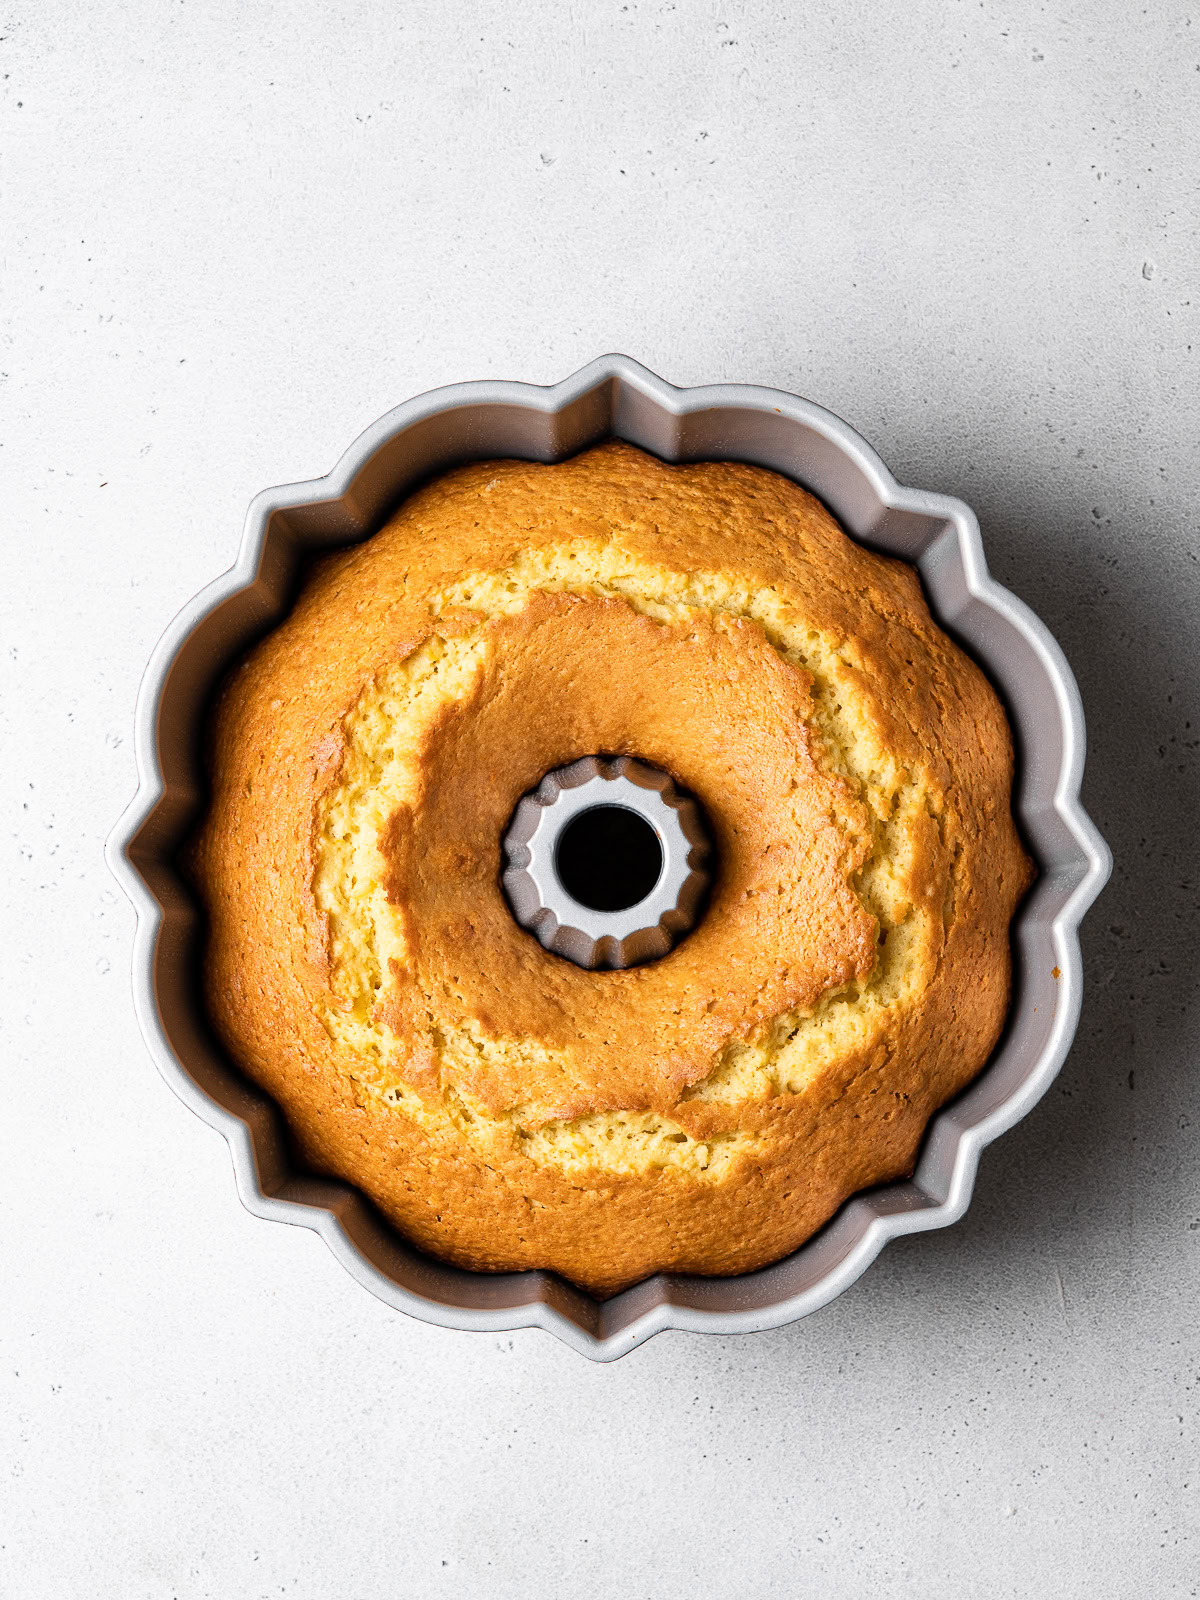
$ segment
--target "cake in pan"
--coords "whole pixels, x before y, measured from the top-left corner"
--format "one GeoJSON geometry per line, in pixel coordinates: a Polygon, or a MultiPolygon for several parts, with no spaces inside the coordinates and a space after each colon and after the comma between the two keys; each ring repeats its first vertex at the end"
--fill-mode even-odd
{"type": "Polygon", "coordinates": [[[213,1022],[237,1062],[278,1101],[308,1162],[357,1186],[417,1245],[465,1268],[550,1268],[605,1296],[659,1270],[724,1275],[761,1267],[800,1246],[854,1191],[910,1173],[929,1116],[980,1072],[999,1036],[1010,999],[1009,922],[1032,873],[1011,819],[1012,738],[998,698],[977,666],[933,623],[913,568],[854,544],[817,500],[779,474],[733,462],[673,466],[613,441],[554,467],[513,460],[464,467],[420,489],[368,542],[322,561],[290,614],[236,670],[217,704],[211,750],[212,800],[193,858],[210,919],[205,988],[213,1022]],[[712,892],[698,924],[663,956],[624,970],[590,970],[546,949],[515,918],[502,888],[502,842],[519,801],[549,773],[588,756],[636,756],[698,800],[712,837],[712,892]]]}

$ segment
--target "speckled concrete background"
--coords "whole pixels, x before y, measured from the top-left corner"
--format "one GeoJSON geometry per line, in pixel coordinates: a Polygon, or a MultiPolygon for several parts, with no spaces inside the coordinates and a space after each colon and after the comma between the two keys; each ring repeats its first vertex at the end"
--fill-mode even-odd
{"type": "Polygon", "coordinates": [[[1184,4],[821,3],[289,4],[12,0],[0,16],[2,693],[3,799],[0,1216],[0,1594],[13,1600],[405,1596],[818,1597],[1183,1596],[1200,1588],[1197,1008],[1200,546],[1197,400],[1200,22],[1184,4]],[[1056,1090],[987,1156],[966,1223],[892,1247],[853,1291],[804,1325],[746,1339],[664,1336],[611,1368],[595,1368],[542,1334],[474,1338],[407,1323],[354,1286],[312,1235],[255,1222],[236,1203],[225,1146],[159,1082],[133,1027],[127,977],[132,918],[101,865],[101,839],[134,788],[130,719],[143,661],[172,611],[233,557],[247,500],[262,486],[318,473],[383,409],[430,385],[488,374],[550,382],[613,347],[679,381],[755,379],[817,398],[871,437],[902,479],[961,495],[978,508],[994,569],[1055,628],[1079,674],[1093,735],[1085,798],[1116,851],[1116,878],[1086,925],[1089,989],[1080,1037],[1056,1090]]]}

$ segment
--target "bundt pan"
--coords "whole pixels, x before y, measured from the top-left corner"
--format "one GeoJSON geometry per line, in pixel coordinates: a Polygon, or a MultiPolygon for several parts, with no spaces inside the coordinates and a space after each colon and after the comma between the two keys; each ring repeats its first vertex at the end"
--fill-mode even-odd
{"type": "Polygon", "coordinates": [[[135,718],[139,790],[108,841],[108,862],[138,912],[132,977],[139,1025],[161,1071],[184,1101],[229,1140],[241,1200],[256,1215],[317,1230],[350,1273],[387,1303],[427,1322],[478,1332],[540,1326],[595,1360],[614,1359],[665,1328],[729,1334],[774,1328],[815,1311],[853,1283],[890,1239],[957,1221],[969,1202],[980,1150],[1029,1111],[1056,1076],[1072,1040],[1081,1005],[1080,920],[1109,875],[1110,854],[1079,804],[1086,731],[1077,686],[1057,642],[1030,609],[988,576],[975,516],[958,500],[898,486],[875,452],[846,424],[811,402],[765,388],[730,384],[678,390],[623,356],[606,356],[552,388],[491,380],[452,386],[409,400],[366,430],[325,478],[265,491],[250,506],[237,563],[186,606],[158,644],[142,685],[135,718]],[[401,498],[428,476],[472,460],[506,456],[556,462],[614,434],[670,462],[732,458],[780,471],[819,496],[851,534],[867,545],[917,563],[934,616],[979,659],[1008,705],[1018,748],[1017,815],[1040,872],[1014,923],[1015,983],[1011,1018],[992,1060],[967,1091],[932,1118],[913,1179],[858,1194],[804,1247],[770,1267],[735,1278],[657,1275],[601,1303],[550,1272],[475,1273],[444,1264],[412,1248],[353,1187],[304,1172],[294,1164],[279,1109],[244,1077],[218,1045],[206,1021],[197,978],[205,924],[179,869],[179,851],[205,804],[202,732],[212,692],[233,661],[287,612],[307,557],[370,536],[401,498]]]}

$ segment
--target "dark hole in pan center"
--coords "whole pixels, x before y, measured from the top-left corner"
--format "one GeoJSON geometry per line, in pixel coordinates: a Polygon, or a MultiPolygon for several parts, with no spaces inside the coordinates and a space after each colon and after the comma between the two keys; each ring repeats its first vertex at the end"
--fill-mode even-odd
{"type": "Polygon", "coordinates": [[[598,912],[616,912],[637,905],[652,892],[663,870],[663,849],[655,829],[640,814],[620,805],[598,805],[579,812],[563,829],[555,853],[555,871],[563,887],[579,903],[598,912]]]}

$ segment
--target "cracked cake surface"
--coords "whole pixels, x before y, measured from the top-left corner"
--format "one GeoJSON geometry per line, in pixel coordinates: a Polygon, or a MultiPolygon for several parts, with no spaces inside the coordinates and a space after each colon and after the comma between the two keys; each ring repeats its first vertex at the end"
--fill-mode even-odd
{"type": "Polygon", "coordinates": [[[555,466],[507,460],[461,468],[421,488],[365,543],[320,561],[290,614],[236,669],[219,699],[211,740],[212,801],[192,857],[211,923],[204,975],[209,1012],[232,1055],[281,1105],[307,1161],[356,1185],[416,1244],[461,1266],[490,1270],[549,1267],[603,1296],[659,1270],[732,1274],[770,1263],[800,1245],[856,1190],[910,1173],[927,1119],[982,1069],[1003,1026],[1010,990],[1009,920],[1032,875],[1011,818],[1011,738],[999,700],[980,670],[932,620],[913,568],[855,544],[816,499],[779,474],[731,462],[673,466],[613,441],[555,466]],[[589,971],[545,950],[514,921],[500,885],[502,837],[517,801],[550,770],[597,753],[633,755],[665,771],[704,806],[715,849],[715,883],[701,923],[663,958],[622,971],[589,971]]]}

